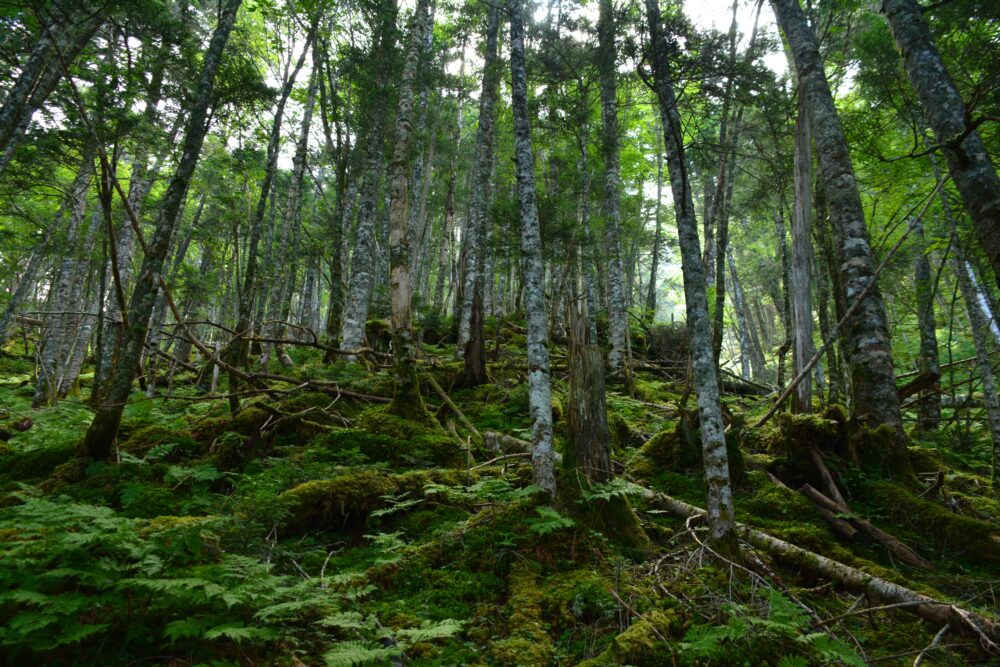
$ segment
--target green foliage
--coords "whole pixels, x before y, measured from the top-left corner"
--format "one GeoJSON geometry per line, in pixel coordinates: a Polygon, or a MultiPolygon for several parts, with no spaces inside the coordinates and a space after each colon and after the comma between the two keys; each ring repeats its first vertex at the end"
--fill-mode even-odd
{"type": "Polygon", "coordinates": [[[539,518],[529,518],[526,523],[531,531],[539,535],[546,535],[555,531],[573,527],[576,523],[573,519],[564,516],[552,507],[543,507],[535,508],[539,518]]]}
{"type": "Polygon", "coordinates": [[[774,588],[767,590],[767,609],[761,614],[745,605],[734,604],[723,607],[729,616],[724,624],[695,624],[686,634],[681,647],[688,658],[704,659],[717,664],[739,664],[741,656],[771,656],[776,653],[784,654],[785,665],[810,664],[817,661],[824,664],[832,662],[852,667],[864,667],[867,663],[843,641],[821,632],[812,632],[809,614],[774,588]]]}

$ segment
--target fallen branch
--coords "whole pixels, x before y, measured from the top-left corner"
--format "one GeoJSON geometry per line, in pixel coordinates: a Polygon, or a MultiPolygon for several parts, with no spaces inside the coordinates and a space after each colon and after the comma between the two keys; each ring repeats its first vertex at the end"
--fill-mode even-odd
{"type": "MultiPolygon", "coordinates": [[[[793,566],[831,579],[850,590],[862,593],[890,604],[908,603],[900,607],[938,625],[949,624],[955,628],[960,628],[978,637],[984,649],[994,655],[1000,655],[1000,625],[994,620],[967,610],[950,603],[936,600],[907,588],[786,542],[743,524],[737,524],[740,537],[750,544],[793,566]]],[[[656,506],[684,519],[705,514],[705,510],[648,489],[642,489],[641,497],[656,506]]]]}
{"type": "Polygon", "coordinates": [[[438,395],[458,418],[465,428],[472,432],[478,441],[483,442],[483,437],[479,432],[468,420],[464,414],[452,400],[432,375],[425,373],[425,378],[438,395]]]}

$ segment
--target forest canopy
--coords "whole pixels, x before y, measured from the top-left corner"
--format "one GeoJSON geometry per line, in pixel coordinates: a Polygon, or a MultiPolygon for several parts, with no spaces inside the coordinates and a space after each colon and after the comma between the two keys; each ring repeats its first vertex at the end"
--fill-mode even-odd
{"type": "Polygon", "coordinates": [[[1000,398],[996,381],[1000,328],[1000,5],[992,0],[548,0],[23,0],[0,4],[0,655],[6,664],[404,665],[848,665],[993,664],[1000,652],[996,591],[1000,576],[1000,398]]]}

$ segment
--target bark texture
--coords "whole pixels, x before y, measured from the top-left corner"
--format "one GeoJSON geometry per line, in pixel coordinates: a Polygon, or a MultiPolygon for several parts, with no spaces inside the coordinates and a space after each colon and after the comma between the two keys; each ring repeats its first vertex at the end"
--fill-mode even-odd
{"type": "Polygon", "coordinates": [[[544,287],[544,273],[537,199],[533,169],[534,165],[528,103],[528,91],[525,58],[523,5],[521,0],[508,0],[507,8],[510,14],[510,35],[512,90],[512,105],[515,141],[515,165],[520,211],[522,268],[527,316],[527,351],[530,413],[532,420],[532,459],[535,483],[552,497],[557,493],[554,466],[555,452],[553,446],[551,394],[549,358],[547,346],[548,318],[544,287]]]}
{"type": "Polygon", "coordinates": [[[429,0],[418,0],[408,35],[403,68],[399,85],[399,101],[396,118],[396,128],[390,175],[389,237],[391,314],[394,372],[394,389],[390,412],[406,418],[424,418],[424,409],[416,369],[416,345],[413,335],[411,317],[412,290],[410,285],[409,198],[410,155],[412,144],[412,119],[414,96],[414,82],[417,71],[421,43],[429,27],[429,0]]]}
{"type": "Polygon", "coordinates": [[[617,54],[615,42],[615,25],[612,0],[599,0],[598,43],[597,63],[600,76],[602,131],[602,150],[604,162],[604,207],[605,241],[607,260],[609,345],[608,352],[608,368],[610,374],[627,373],[628,318],[627,302],[620,236],[621,218],[621,188],[617,88],[617,54]]]}
{"type": "Polygon", "coordinates": [[[942,61],[923,16],[923,8],[914,0],[884,0],[882,8],[902,57],[906,71],[928,122],[947,161],[949,172],[960,194],[980,242],[1000,283],[1000,179],[980,137],[967,113],[965,104],[942,61]]]}
{"type": "MultiPolygon", "coordinates": [[[[874,278],[875,265],[861,201],[851,162],[849,149],[826,76],[814,35],[797,0],[770,0],[793,56],[800,92],[804,97],[823,181],[841,279],[847,303],[851,303],[874,278]]],[[[903,435],[898,393],[895,381],[887,318],[878,285],[872,285],[853,317],[844,326],[844,340],[852,381],[852,416],[861,426],[869,428],[887,425],[903,435]]],[[[893,454],[905,457],[905,446],[901,436],[893,446],[893,454]]]]}
{"type": "Polygon", "coordinates": [[[219,9],[217,26],[205,51],[200,75],[187,123],[178,166],[165,193],[153,236],[148,245],[149,250],[144,258],[130,302],[127,320],[130,324],[108,394],[99,407],[82,443],[82,450],[92,458],[102,460],[110,453],[134,378],[157,292],[156,278],[162,270],[181,207],[186,197],[189,184],[199,158],[203,142],[208,129],[207,116],[212,101],[216,75],[242,0],[224,0],[219,9]]]}
{"type": "Polygon", "coordinates": [[[646,11],[651,43],[655,87],[661,116],[681,254],[690,353],[698,404],[701,440],[708,497],[708,519],[713,540],[732,547],[734,543],[734,508],[716,368],[714,360],[709,322],[706,284],[698,235],[698,229],[683,142],[683,132],[672,82],[667,37],[663,32],[657,0],[645,0],[646,11]]]}
{"type": "MultiPolygon", "coordinates": [[[[812,158],[810,126],[804,98],[800,89],[794,148],[794,202],[792,224],[792,261],[790,281],[792,314],[794,331],[793,338],[793,376],[797,376],[813,355],[813,330],[811,284],[811,256],[812,252],[811,220],[812,158]]],[[[812,391],[811,376],[806,376],[797,386],[793,395],[792,406],[794,411],[800,413],[811,413],[812,391]]]]}

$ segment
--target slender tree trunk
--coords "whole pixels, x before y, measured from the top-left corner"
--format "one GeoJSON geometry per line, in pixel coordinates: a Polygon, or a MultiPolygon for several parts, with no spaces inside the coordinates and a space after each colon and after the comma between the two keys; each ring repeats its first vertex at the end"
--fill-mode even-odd
{"type": "Polygon", "coordinates": [[[659,103],[681,253],[690,353],[698,401],[700,429],[708,497],[708,520],[713,541],[736,553],[734,510],[716,367],[714,361],[708,315],[706,285],[698,236],[698,229],[684,148],[683,134],[668,62],[668,45],[661,26],[660,11],[657,0],[645,0],[652,52],[655,91],[659,103]]]}
{"type": "Polygon", "coordinates": [[[915,222],[916,257],[914,271],[918,311],[918,324],[920,335],[920,347],[919,368],[921,373],[935,378],[931,389],[923,391],[918,407],[919,426],[922,431],[929,432],[937,429],[941,418],[940,383],[940,368],[934,308],[934,286],[929,258],[929,245],[926,240],[922,221],[918,218],[915,222]]]}
{"type": "Polygon", "coordinates": [[[185,199],[190,181],[194,172],[208,128],[207,117],[212,100],[216,74],[239,8],[243,0],[224,0],[219,9],[218,22],[203,57],[202,69],[190,110],[178,166],[165,193],[153,236],[148,246],[129,305],[128,320],[130,324],[108,395],[99,407],[82,443],[82,449],[91,458],[102,460],[108,456],[117,433],[123,410],[130,391],[146,335],[146,323],[149,319],[157,291],[155,279],[162,269],[181,206],[185,199]]]}
{"type": "MultiPolygon", "coordinates": [[[[798,376],[813,355],[813,323],[811,291],[812,287],[811,266],[811,220],[812,210],[811,193],[812,183],[811,132],[803,94],[800,90],[794,149],[794,201],[792,223],[791,307],[794,328],[793,365],[793,376],[798,376]]],[[[792,399],[792,410],[798,413],[808,413],[812,411],[812,389],[811,376],[807,374],[796,387],[792,399]]]]}
{"type": "MultiPolygon", "coordinates": [[[[314,17],[303,49],[291,72],[287,74],[277,104],[267,147],[267,160],[256,207],[250,225],[245,267],[239,296],[236,339],[232,344],[229,360],[233,366],[246,366],[248,362],[249,346],[244,338],[253,325],[253,305],[258,294],[258,248],[269,198],[276,174],[284,112],[296,79],[311,49],[318,25],[318,17],[314,17]]],[[[230,409],[235,412],[239,409],[239,398],[235,395],[240,383],[236,374],[230,372],[230,409]]],[[[319,66],[314,62],[314,68],[319,66]]]]}
{"type": "Polygon", "coordinates": [[[9,337],[9,332],[15,321],[17,311],[28,298],[36,284],[37,275],[49,249],[48,233],[42,239],[38,241],[32,250],[27,263],[21,275],[10,299],[0,317],[0,349],[4,348],[9,337]]]}
{"type": "Polygon", "coordinates": [[[50,284],[46,310],[46,325],[39,347],[37,380],[32,406],[37,407],[52,405],[58,400],[59,384],[68,345],[72,344],[74,332],[74,307],[72,291],[76,283],[75,267],[80,258],[79,248],[84,238],[83,229],[86,207],[87,194],[93,174],[93,161],[96,148],[91,141],[84,150],[76,176],[70,188],[67,205],[69,216],[64,249],[61,262],[50,284]]]}
{"type": "Polygon", "coordinates": [[[0,176],[5,171],[30,124],[33,115],[45,102],[72,63],[91,39],[107,15],[101,7],[88,1],[65,3],[69,11],[64,11],[64,7],[54,8],[60,16],[54,16],[52,22],[44,26],[37,42],[28,59],[23,65],[17,78],[0,107],[0,176]]]}
{"type": "MultiPolygon", "coordinates": [[[[383,100],[373,99],[372,104],[364,167],[358,203],[358,217],[351,261],[351,273],[341,332],[341,346],[350,350],[358,349],[363,345],[365,325],[368,317],[377,268],[376,245],[376,229],[380,186],[385,169],[384,156],[387,119],[387,106],[383,100]]],[[[378,38],[373,41],[371,57],[383,62],[394,45],[396,4],[395,0],[382,0],[381,7],[382,21],[378,28],[378,38]]],[[[384,91],[389,84],[388,60],[381,65],[377,90],[384,91]]]]}
{"type": "Polygon", "coordinates": [[[656,144],[657,158],[657,173],[655,215],[655,229],[651,261],[650,274],[646,304],[646,309],[650,322],[655,321],[657,304],[657,293],[659,262],[662,238],[661,233],[662,189],[663,181],[663,128],[659,126],[663,122],[657,119],[657,140],[656,144]]]}
{"type": "Polygon", "coordinates": [[[1000,182],[994,165],[967,111],[962,98],[944,66],[923,16],[924,8],[914,0],[885,0],[880,7],[887,19],[897,46],[901,52],[904,65],[926,118],[945,156],[951,176],[960,194],[980,242],[1000,283],[1000,182]]]}
{"type": "Polygon", "coordinates": [[[491,180],[493,164],[495,105],[500,76],[497,51],[500,8],[492,4],[488,10],[485,58],[474,157],[467,228],[469,233],[463,243],[467,249],[463,297],[465,303],[462,308],[458,342],[465,360],[464,378],[468,387],[488,382],[485,359],[485,344],[483,328],[484,282],[487,224],[487,209],[491,193],[491,180]]]}
{"type": "Polygon", "coordinates": [[[775,305],[779,310],[784,330],[784,339],[777,352],[777,384],[781,389],[784,385],[784,373],[786,366],[786,355],[793,345],[794,330],[791,312],[790,264],[788,254],[786,229],[782,207],[776,207],[773,214],[779,253],[781,270],[780,301],[776,301],[775,305]]]}
{"type": "MultiPolygon", "coordinates": [[[[874,262],[862,205],[851,162],[849,149],[837,112],[814,35],[797,0],[770,0],[792,52],[798,76],[800,94],[804,96],[822,175],[846,301],[852,302],[874,278],[874,262]]],[[[886,424],[900,434],[891,445],[891,454],[898,464],[905,466],[908,459],[903,436],[898,393],[895,381],[887,319],[880,291],[875,284],[868,291],[856,313],[844,326],[844,341],[848,352],[847,362],[852,374],[852,416],[860,426],[870,428],[886,424]]]]}
{"type": "Polygon", "coordinates": [[[604,162],[604,207],[605,239],[608,267],[608,318],[609,332],[608,371],[613,375],[624,373],[628,382],[627,353],[628,322],[626,286],[625,288],[620,235],[621,220],[620,205],[621,188],[617,88],[617,55],[612,0],[599,0],[598,43],[597,63],[600,76],[602,131],[602,150],[604,162]]]}
{"type": "Polygon", "coordinates": [[[761,371],[754,353],[750,338],[750,324],[747,307],[739,279],[731,245],[727,245],[726,250],[728,265],[730,274],[731,290],[733,305],[737,320],[737,327],[741,364],[741,376],[747,381],[753,377],[759,377],[761,371]]]}
{"type": "Polygon", "coordinates": [[[544,272],[537,198],[533,171],[534,167],[525,58],[523,0],[508,0],[508,10],[510,14],[510,38],[512,85],[512,105],[515,141],[515,167],[520,207],[522,268],[527,314],[527,345],[529,401],[532,424],[532,458],[535,484],[554,498],[556,493],[554,466],[555,453],[553,445],[551,392],[547,339],[548,319],[544,288],[544,272]]]}
{"type": "Polygon", "coordinates": [[[389,238],[392,341],[394,365],[394,391],[390,410],[397,415],[408,418],[424,418],[425,411],[416,370],[416,344],[413,337],[411,317],[410,250],[408,231],[410,157],[412,138],[413,91],[422,40],[430,28],[429,0],[418,0],[410,26],[403,68],[398,88],[399,100],[390,179],[389,238]]]}

